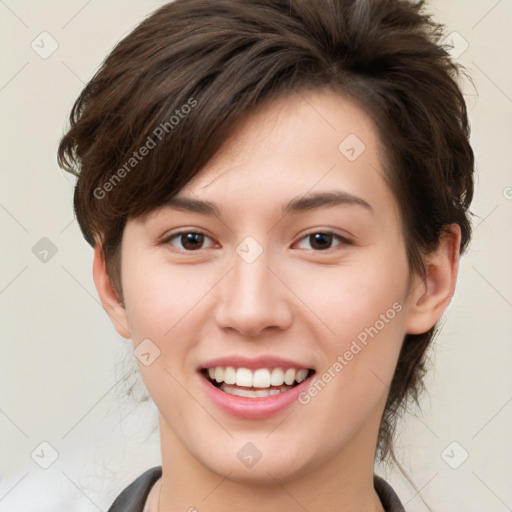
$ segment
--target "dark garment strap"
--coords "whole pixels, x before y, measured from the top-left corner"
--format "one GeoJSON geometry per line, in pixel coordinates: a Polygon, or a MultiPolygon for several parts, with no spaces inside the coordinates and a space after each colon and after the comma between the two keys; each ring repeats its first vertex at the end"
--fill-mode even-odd
{"type": "MultiPolygon", "coordinates": [[[[159,465],[146,471],[127,487],[122,492],[116,499],[107,512],[143,512],[144,506],[147,500],[150,490],[162,474],[162,468],[159,465]]],[[[406,512],[398,497],[390,485],[381,477],[374,475],[374,486],[379,497],[386,512],[406,512]]]]}
{"type": "Polygon", "coordinates": [[[405,509],[397,495],[391,486],[381,477],[374,475],[374,487],[377,493],[386,512],[405,512],[405,509]]]}
{"type": "Polygon", "coordinates": [[[160,466],[149,469],[145,472],[121,492],[112,505],[108,510],[108,512],[143,512],[144,506],[150,491],[152,487],[162,474],[162,468],[160,466]]]}

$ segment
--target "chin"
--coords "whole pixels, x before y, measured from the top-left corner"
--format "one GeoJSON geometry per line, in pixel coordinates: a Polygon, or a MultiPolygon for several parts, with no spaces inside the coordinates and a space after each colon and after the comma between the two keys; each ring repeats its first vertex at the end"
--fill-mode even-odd
{"type": "Polygon", "coordinates": [[[244,485],[259,487],[264,487],[275,486],[277,481],[280,483],[284,483],[294,479],[302,472],[299,467],[295,466],[292,471],[289,460],[269,461],[264,462],[263,458],[251,468],[243,467],[238,461],[230,465],[226,465],[221,468],[217,468],[217,473],[223,477],[227,475],[227,479],[233,482],[244,485]]]}
{"type": "Polygon", "coordinates": [[[276,480],[280,483],[285,483],[305,475],[315,467],[313,453],[306,453],[312,449],[310,442],[307,450],[302,450],[303,442],[293,442],[289,438],[286,444],[283,439],[277,439],[272,442],[265,438],[269,432],[265,432],[259,440],[257,435],[252,437],[253,442],[247,440],[252,436],[235,437],[229,444],[217,448],[216,452],[207,460],[198,460],[201,464],[221,477],[240,484],[265,487],[266,486],[276,486],[276,480]],[[232,456],[227,457],[225,453],[232,453],[232,456]]]}

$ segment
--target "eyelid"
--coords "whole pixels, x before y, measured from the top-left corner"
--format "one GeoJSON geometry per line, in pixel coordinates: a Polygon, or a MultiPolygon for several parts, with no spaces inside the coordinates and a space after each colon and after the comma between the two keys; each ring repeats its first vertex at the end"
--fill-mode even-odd
{"type": "MultiPolygon", "coordinates": [[[[338,247],[341,246],[352,245],[353,241],[349,238],[336,232],[331,229],[327,229],[317,228],[303,234],[294,245],[301,242],[314,234],[321,234],[331,236],[339,240],[341,242],[333,247],[322,250],[307,249],[308,251],[316,253],[330,253],[338,247]]],[[[213,241],[213,238],[209,236],[206,232],[198,228],[181,228],[180,230],[164,236],[158,245],[167,245],[174,239],[182,235],[191,233],[203,235],[205,237],[213,241]]],[[[201,248],[203,249],[191,250],[179,250],[180,252],[187,253],[196,253],[208,248],[201,248]]]]}
{"type": "MultiPolygon", "coordinates": [[[[180,230],[166,235],[162,238],[158,245],[164,245],[169,244],[173,239],[185,234],[191,234],[189,233],[199,234],[204,236],[209,239],[213,241],[213,238],[204,231],[198,228],[184,228],[186,229],[181,228],[180,230]]],[[[194,252],[198,252],[203,249],[199,249],[195,251],[181,251],[184,252],[188,252],[192,253],[194,252]]]]}
{"type": "Polygon", "coordinates": [[[323,250],[315,250],[311,249],[310,252],[321,253],[328,253],[336,249],[337,247],[347,245],[353,245],[353,241],[349,238],[336,232],[331,229],[327,229],[317,228],[306,233],[300,237],[297,243],[299,243],[310,236],[315,234],[319,234],[328,235],[338,239],[341,243],[333,247],[323,250]]]}

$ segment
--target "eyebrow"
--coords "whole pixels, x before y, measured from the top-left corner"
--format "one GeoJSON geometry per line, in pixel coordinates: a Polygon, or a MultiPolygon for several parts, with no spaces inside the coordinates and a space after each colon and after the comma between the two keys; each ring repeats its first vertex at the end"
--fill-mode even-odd
{"type": "MultiPolygon", "coordinates": [[[[282,214],[285,215],[292,213],[296,213],[318,209],[323,207],[344,206],[359,206],[373,213],[373,209],[368,202],[358,197],[343,191],[336,191],[332,192],[320,192],[308,194],[301,197],[294,198],[282,207],[282,214]]],[[[216,204],[209,201],[195,199],[190,197],[176,196],[166,202],[165,206],[168,207],[206,215],[222,216],[221,208],[216,204]]]]}

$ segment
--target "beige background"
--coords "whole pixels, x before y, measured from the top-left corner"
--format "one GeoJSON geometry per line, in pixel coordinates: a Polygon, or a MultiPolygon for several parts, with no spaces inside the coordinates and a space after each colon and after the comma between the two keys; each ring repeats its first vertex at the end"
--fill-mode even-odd
{"type": "MultiPolygon", "coordinates": [[[[131,357],[129,344],[117,335],[97,299],[91,273],[92,251],[80,235],[72,210],[73,179],[59,170],[54,153],[73,102],[113,45],[162,2],[146,0],[0,1],[0,23],[3,54],[0,77],[1,147],[0,221],[3,247],[0,271],[1,355],[0,431],[2,437],[0,463],[0,511],[105,511],[123,487],[147,468],[160,463],[155,408],[148,401],[138,407],[126,395],[126,386],[120,379],[131,357]],[[35,245],[46,236],[58,251],[43,263],[32,250],[35,245]],[[30,47],[34,39],[40,52],[52,50],[50,36],[39,36],[45,30],[59,45],[45,60],[30,47]],[[51,463],[54,452],[59,458],[46,470],[39,466],[51,463]]],[[[478,93],[466,86],[479,177],[473,205],[475,236],[469,252],[463,259],[458,288],[442,331],[431,354],[432,366],[421,414],[416,411],[405,419],[398,431],[399,456],[418,490],[391,468],[376,468],[391,481],[409,512],[428,511],[421,498],[435,511],[496,512],[512,510],[512,441],[510,436],[512,419],[512,266],[509,261],[512,247],[512,77],[510,64],[512,4],[509,0],[438,0],[429,3],[437,19],[447,24],[447,34],[456,31],[456,50],[467,48],[458,58],[471,72],[478,93]],[[455,470],[460,463],[467,451],[468,459],[455,470]]],[[[136,386],[135,393],[144,394],[144,390],[136,386]]]]}

